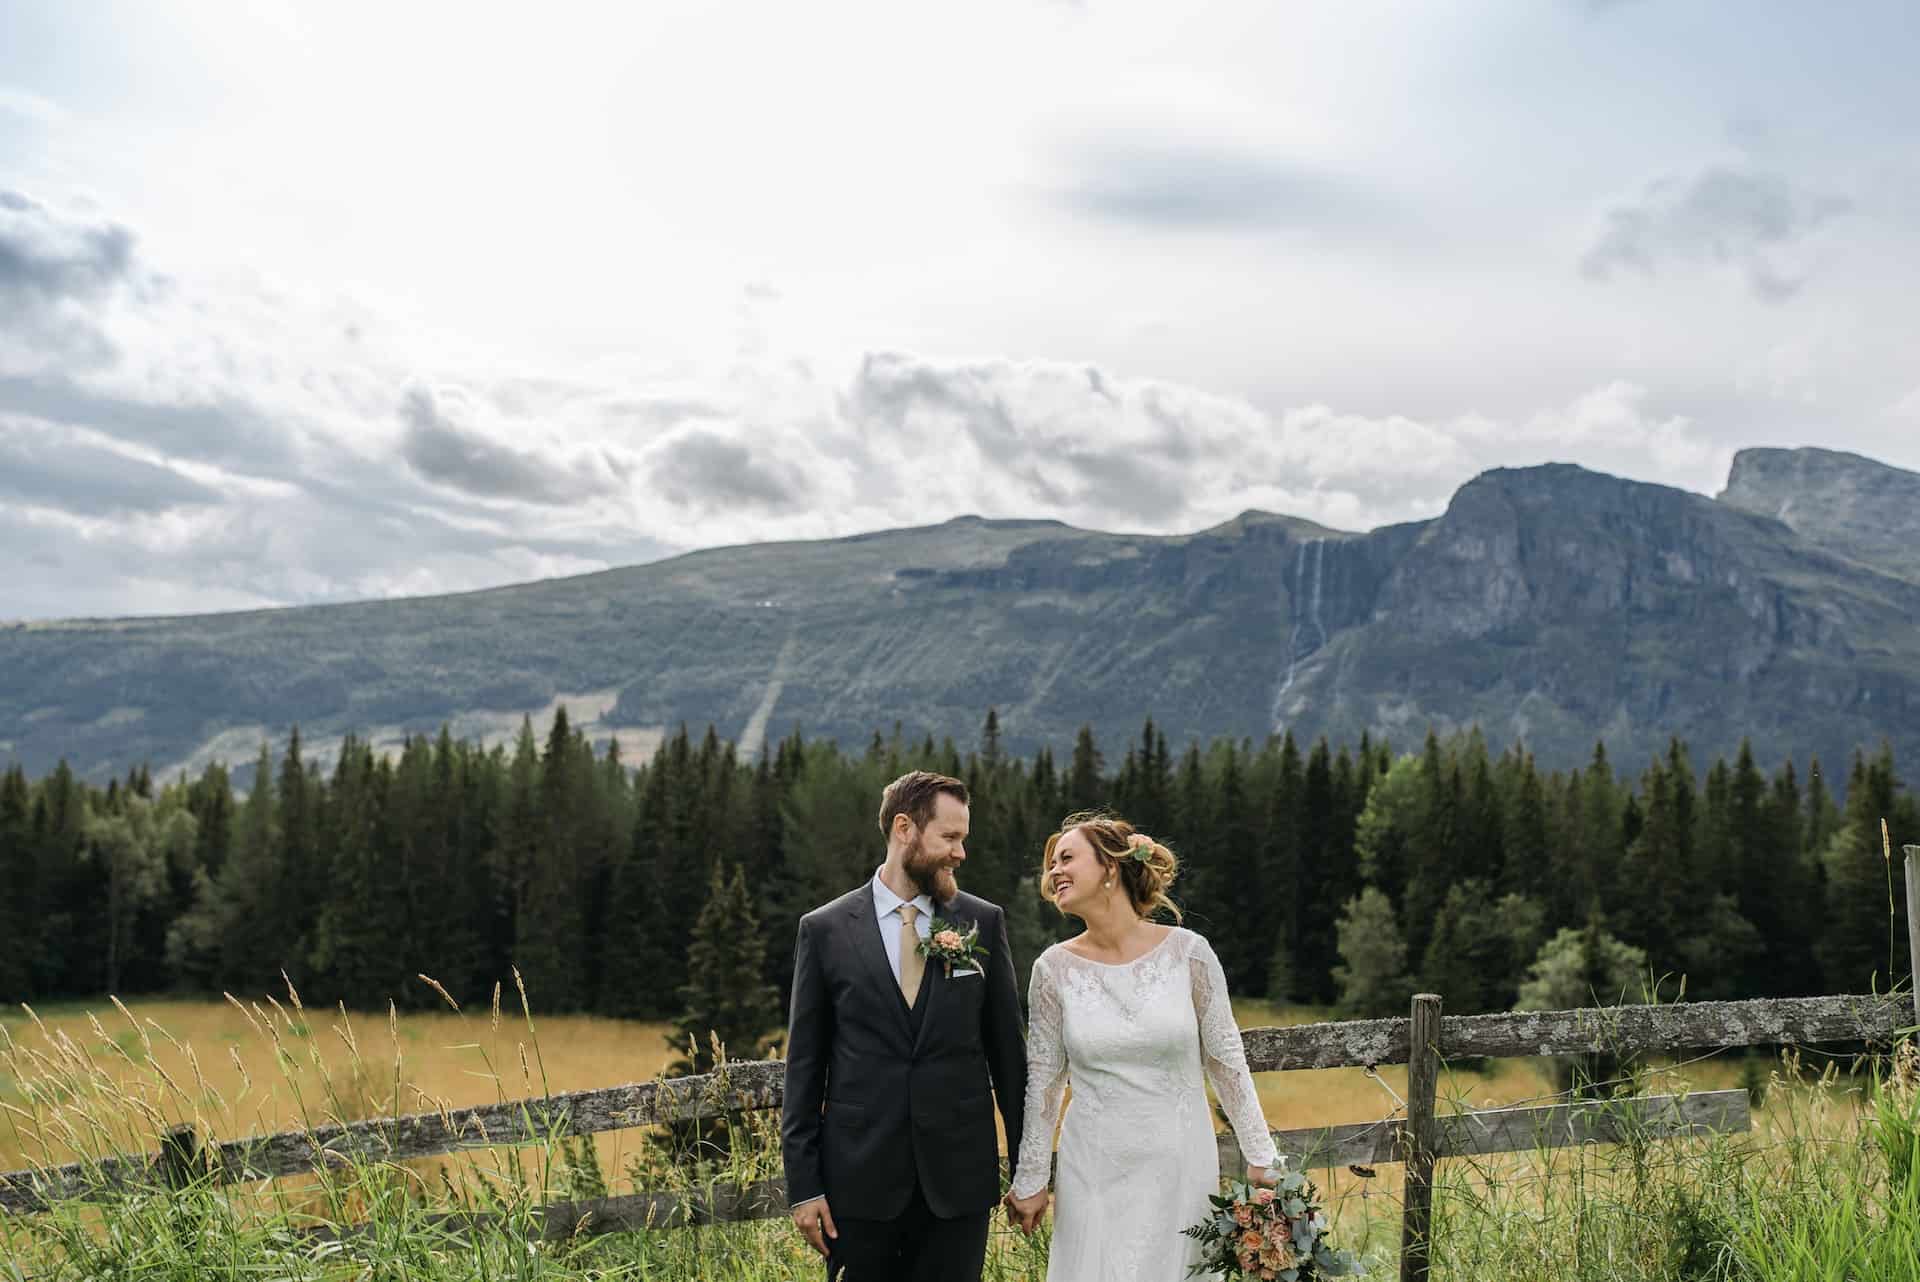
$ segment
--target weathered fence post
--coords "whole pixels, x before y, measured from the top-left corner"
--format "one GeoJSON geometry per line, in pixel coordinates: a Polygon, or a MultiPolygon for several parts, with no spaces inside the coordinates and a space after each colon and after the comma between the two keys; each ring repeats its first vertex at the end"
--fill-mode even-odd
{"type": "Polygon", "coordinates": [[[197,1175],[199,1166],[199,1139],[192,1125],[182,1125],[170,1129],[162,1135],[158,1169],[163,1182],[169,1189],[181,1189],[189,1185],[197,1175]]]}
{"type": "Polygon", "coordinates": [[[1912,994],[1917,1022],[1920,1022],[1920,845],[1903,845],[1907,919],[1909,933],[1912,994]]]}
{"type": "Polygon", "coordinates": [[[1407,1119],[1402,1137],[1407,1150],[1404,1163],[1403,1233],[1400,1270],[1400,1282],[1426,1282],[1429,1273],[1432,1200],[1432,1179],[1437,1141],[1435,1106],[1439,1061],[1441,996],[1434,994],[1418,994],[1412,998],[1409,1040],[1407,1119]]]}

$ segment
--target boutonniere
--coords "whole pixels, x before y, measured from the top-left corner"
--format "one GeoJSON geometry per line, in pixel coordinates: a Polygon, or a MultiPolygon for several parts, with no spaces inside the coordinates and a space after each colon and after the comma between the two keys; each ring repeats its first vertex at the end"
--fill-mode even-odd
{"type": "Polygon", "coordinates": [[[962,974],[984,974],[983,964],[977,959],[987,957],[989,949],[978,940],[979,927],[977,922],[968,924],[963,931],[960,924],[934,917],[930,924],[928,936],[918,941],[917,950],[924,956],[944,963],[946,977],[952,979],[956,965],[962,966],[962,974]]]}

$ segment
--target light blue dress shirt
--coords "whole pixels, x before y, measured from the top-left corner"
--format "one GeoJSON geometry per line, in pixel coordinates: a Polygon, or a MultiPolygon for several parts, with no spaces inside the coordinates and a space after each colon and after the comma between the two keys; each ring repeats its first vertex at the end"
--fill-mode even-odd
{"type": "Polygon", "coordinates": [[[911,902],[919,909],[915,922],[916,933],[923,941],[929,938],[934,908],[930,896],[924,893],[917,895],[911,900],[903,900],[888,887],[877,869],[872,882],[877,923],[890,965],[897,983],[901,973],[899,926],[901,921],[900,905],[911,902]]]}

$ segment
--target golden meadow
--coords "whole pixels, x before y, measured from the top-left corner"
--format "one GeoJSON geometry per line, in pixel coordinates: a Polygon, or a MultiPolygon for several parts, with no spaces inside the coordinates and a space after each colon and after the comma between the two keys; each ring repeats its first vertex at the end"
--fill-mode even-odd
{"type": "MultiPolygon", "coordinates": [[[[1785,1063],[1726,1056],[1649,1070],[1633,1085],[1652,1094],[1747,1085],[1763,1095],[1752,1134],[1442,1161],[1437,1192],[1436,1278],[1920,1278],[1920,1174],[1915,1171],[1916,1102],[1911,1069],[1807,1059],[1785,1063]]],[[[164,1126],[189,1121],[216,1140],[388,1114],[431,1111],[651,1079],[679,1055],[664,1024],[528,1012],[509,988],[504,1007],[404,1014],[303,1010],[287,991],[240,1000],[70,1003],[0,1014],[0,1168],[47,1165],[119,1151],[153,1151],[164,1126]]],[[[821,1271],[783,1220],[530,1245],[520,1233],[543,1200],[686,1184],[685,1165],[653,1130],[603,1133],[588,1144],[553,1142],[216,1189],[122,1199],[106,1206],[72,1203],[45,1215],[0,1220],[14,1277],[498,1277],[817,1278],[821,1271]],[[500,1227],[463,1240],[431,1226],[431,1211],[462,1205],[498,1213],[500,1227]],[[352,1250],[299,1235],[301,1226],[370,1224],[352,1250]]],[[[1403,1067],[1262,1073],[1258,1079],[1270,1125],[1286,1129],[1386,1118],[1406,1092],[1403,1067]]],[[[1317,1170],[1341,1241],[1361,1249],[1380,1276],[1396,1272],[1399,1167],[1382,1164],[1371,1177],[1317,1170]]],[[[1442,1078],[1442,1110],[1550,1102],[1556,1091],[1544,1061],[1506,1060],[1442,1078]]],[[[726,1176],[746,1180],[778,1175],[775,1118],[760,1114],[737,1124],[726,1176]]],[[[989,1279],[1043,1278],[1045,1236],[1027,1241],[1003,1227],[994,1234],[989,1279]]],[[[1241,1001],[1235,1008],[1242,1027],[1313,1021],[1327,1013],[1241,1001]]]]}

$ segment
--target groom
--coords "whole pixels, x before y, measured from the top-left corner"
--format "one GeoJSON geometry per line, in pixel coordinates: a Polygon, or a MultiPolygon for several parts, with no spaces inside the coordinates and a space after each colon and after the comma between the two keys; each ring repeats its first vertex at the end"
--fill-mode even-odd
{"type": "Polygon", "coordinates": [[[1002,908],[959,890],[955,880],[969,829],[968,789],[957,779],[917,770],[895,780],[883,791],[878,822],[887,842],[886,858],[869,883],[804,916],[799,924],[786,1055],[783,1149],[788,1198],[796,1226],[826,1259],[830,1279],[846,1282],[977,1282],[984,1262],[989,1216],[1001,1193],[993,1094],[1013,1146],[1021,1136],[1026,1070],[1020,1007],[1002,908]],[[975,926],[986,953],[953,963],[920,952],[936,916],[963,933],[975,926]]]}

